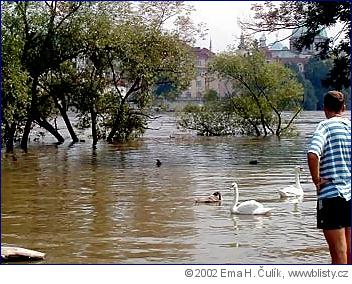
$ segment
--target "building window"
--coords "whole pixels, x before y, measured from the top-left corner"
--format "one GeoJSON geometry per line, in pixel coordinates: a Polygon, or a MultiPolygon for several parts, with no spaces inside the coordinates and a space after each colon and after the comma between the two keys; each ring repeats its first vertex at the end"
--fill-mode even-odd
{"type": "Polygon", "coordinates": [[[207,70],[208,69],[203,67],[201,68],[197,68],[197,76],[201,76],[202,77],[206,76],[207,70]]]}
{"type": "Polygon", "coordinates": [[[197,88],[201,88],[202,86],[202,81],[196,81],[196,86],[197,88]]]}
{"type": "Polygon", "coordinates": [[[304,72],[304,65],[302,63],[298,63],[297,65],[299,70],[299,72],[304,72]]]}
{"type": "Polygon", "coordinates": [[[197,76],[202,76],[204,72],[203,72],[201,68],[198,68],[197,71],[197,76]]]}

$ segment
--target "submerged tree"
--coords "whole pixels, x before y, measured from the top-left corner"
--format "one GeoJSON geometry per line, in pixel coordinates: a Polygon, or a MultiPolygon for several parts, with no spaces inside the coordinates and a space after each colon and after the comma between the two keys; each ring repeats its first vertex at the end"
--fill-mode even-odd
{"type": "Polygon", "coordinates": [[[224,53],[216,56],[211,64],[211,70],[216,73],[220,78],[225,79],[232,83],[233,89],[233,95],[229,98],[221,103],[221,111],[234,114],[236,118],[236,123],[242,134],[254,134],[258,136],[262,135],[266,136],[270,134],[279,136],[290,127],[294,119],[298,114],[302,108],[303,98],[303,90],[302,85],[298,83],[297,78],[291,70],[279,63],[268,63],[262,53],[256,49],[252,49],[247,55],[239,55],[233,52],[224,53]],[[284,117],[283,111],[293,111],[292,115],[288,118],[284,117]]]}
{"type": "MultiPolygon", "coordinates": [[[[27,151],[28,138],[32,127],[33,122],[44,128],[57,138],[58,142],[62,143],[64,139],[55,128],[48,121],[48,117],[52,112],[53,107],[40,90],[40,80],[49,72],[58,69],[61,63],[74,58],[83,50],[84,46],[81,40],[82,31],[84,31],[82,17],[83,15],[78,12],[82,6],[87,5],[82,2],[61,2],[54,1],[50,2],[13,2],[5,3],[2,10],[3,14],[2,30],[7,34],[9,30],[15,32],[16,42],[21,42],[21,44],[14,44],[14,42],[8,42],[9,38],[3,38],[3,44],[12,48],[16,48],[15,56],[11,57],[7,63],[9,67],[20,63],[20,68],[24,71],[27,88],[28,103],[23,114],[25,117],[25,126],[18,131],[23,131],[21,142],[21,148],[27,151]],[[15,24],[16,32],[13,28],[15,24]]],[[[14,68],[10,67],[7,69],[3,69],[3,80],[4,92],[10,92],[8,81],[14,80],[14,73],[7,73],[14,68]]],[[[17,92],[18,99],[25,95],[17,92]]]]}
{"type": "Polygon", "coordinates": [[[173,35],[169,35],[158,30],[147,28],[143,26],[123,26],[124,33],[118,32],[116,36],[120,38],[109,45],[110,69],[114,79],[116,92],[118,88],[117,82],[123,81],[126,90],[124,94],[119,94],[117,98],[117,109],[110,113],[111,129],[107,139],[110,143],[115,137],[119,140],[123,140],[129,136],[130,129],[138,129],[132,125],[138,122],[140,130],[144,130],[147,124],[148,112],[152,99],[152,92],[155,85],[162,84],[166,82],[172,83],[173,87],[180,89],[186,88],[194,72],[193,65],[193,60],[190,48],[173,35]],[[121,123],[123,119],[127,119],[133,124],[121,123]],[[120,34],[129,35],[122,38],[120,34]]]}
{"type": "Polygon", "coordinates": [[[230,80],[232,83],[234,92],[231,101],[234,112],[250,124],[257,135],[262,135],[266,136],[270,133],[279,136],[289,127],[302,108],[302,100],[303,90],[302,85],[298,83],[296,77],[291,70],[279,63],[273,62],[267,62],[263,54],[256,49],[252,49],[248,54],[240,55],[231,52],[222,54],[216,57],[211,66],[212,70],[218,74],[222,78],[230,80]],[[285,122],[282,111],[294,111],[293,115],[285,122]]]}
{"type": "Polygon", "coordinates": [[[204,136],[221,136],[243,134],[242,127],[237,116],[231,111],[226,111],[225,105],[218,101],[209,101],[202,105],[194,105],[190,104],[185,107],[182,112],[178,114],[178,125],[186,129],[196,131],[197,135],[204,136]]]}
{"type": "Polygon", "coordinates": [[[156,85],[168,83],[178,90],[186,87],[194,72],[192,55],[189,46],[194,40],[194,35],[199,33],[201,27],[192,24],[189,14],[192,10],[191,6],[182,1],[162,2],[147,1],[143,2],[67,2],[48,1],[44,2],[6,2],[2,8],[3,51],[4,57],[2,110],[5,123],[4,131],[8,149],[12,151],[14,136],[21,135],[21,147],[27,152],[28,138],[34,123],[44,128],[57,138],[60,144],[65,140],[49,120],[60,113],[64,120],[74,142],[79,141],[66,112],[70,109],[78,114],[84,123],[92,128],[93,145],[101,138],[105,138],[109,141],[124,140],[140,135],[144,130],[149,117],[148,110],[151,99],[151,91],[156,85]],[[168,21],[174,21],[173,29],[165,28],[168,21]]]}
{"type": "Polygon", "coordinates": [[[1,97],[2,139],[2,143],[5,143],[7,152],[13,152],[14,140],[17,132],[21,127],[25,121],[26,117],[26,111],[30,103],[30,98],[28,95],[28,86],[27,82],[28,74],[22,67],[21,62],[21,51],[24,45],[24,40],[18,33],[22,22],[17,18],[12,18],[13,11],[7,3],[4,3],[2,11],[2,77],[1,86],[2,92],[1,97]]]}
{"type": "MultiPolygon", "coordinates": [[[[108,142],[123,141],[136,137],[144,133],[150,118],[149,111],[152,100],[152,92],[158,84],[172,84],[174,91],[186,88],[194,73],[193,59],[190,46],[182,39],[186,30],[167,30],[164,26],[165,22],[173,17],[181,17],[184,12],[187,16],[189,7],[182,2],[152,2],[128,3],[122,3],[117,6],[113,3],[99,3],[105,7],[111,7],[106,14],[91,20],[94,22],[92,33],[98,35],[89,41],[90,49],[85,58],[84,68],[88,73],[94,72],[102,78],[108,79],[108,83],[103,90],[87,93],[94,105],[91,110],[95,109],[95,115],[91,115],[92,131],[97,126],[108,142]],[[111,18],[112,11],[119,12],[115,9],[123,5],[124,13],[117,18],[111,18]],[[98,116],[102,119],[95,122],[93,118],[98,116]]],[[[82,118],[86,118],[84,110],[80,112],[82,118]]]]}
{"type": "Polygon", "coordinates": [[[231,96],[220,101],[211,101],[202,107],[191,107],[186,108],[185,113],[181,116],[179,124],[188,129],[197,130],[200,135],[251,135],[262,136],[273,135],[280,136],[289,129],[296,117],[302,109],[303,97],[303,89],[296,76],[290,69],[279,63],[268,63],[262,53],[256,49],[252,49],[248,54],[240,55],[233,52],[229,52],[221,54],[215,57],[210,67],[219,77],[232,83],[233,92],[231,96]],[[291,111],[284,114],[283,111],[291,111]],[[290,117],[285,115],[291,113],[290,117]]]}

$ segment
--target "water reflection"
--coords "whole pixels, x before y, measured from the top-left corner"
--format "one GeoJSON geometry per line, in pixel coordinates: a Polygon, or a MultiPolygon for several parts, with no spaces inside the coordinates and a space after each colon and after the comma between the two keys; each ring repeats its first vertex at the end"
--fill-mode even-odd
{"type": "Polygon", "coordinates": [[[299,197],[294,197],[280,198],[284,201],[282,202],[293,204],[297,204],[302,202],[303,200],[303,196],[297,196],[299,197]]]}
{"type": "Polygon", "coordinates": [[[307,140],[319,117],[306,113],[297,127],[301,134],[290,138],[212,137],[198,137],[175,127],[175,117],[163,116],[152,124],[161,130],[149,130],[143,139],[130,143],[115,145],[99,144],[93,151],[89,141],[72,145],[65,144],[59,146],[32,144],[28,154],[17,152],[16,159],[3,153],[2,161],[2,242],[47,252],[45,263],[329,263],[329,258],[323,236],[315,228],[315,189],[309,179],[305,155],[307,140]],[[254,199],[273,209],[271,216],[231,216],[230,211],[234,195],[231,185],[235,180],[240,186],[240,201],[254,199]],[[279,198],[278,189],[294,183],[293,166],[300,164],[307,170],[300,176],[305,195],[302,200],[283,200],[279,198]],[[220,191],[223,199],[217,206],[195,205],[192,197],[209,195],[215,191],[220,191]],[[156,158],[163,162],[159,168],[155,166],[156,158]],[[248,163],[254,159],[259,162],[254,165],[248,163]]]}
{"type": "Polygon", "coordinates": [[[270,221],[270,216],[252,215],[234,215],[233,213],[231,217],[234,224],[234,229],[238,231],[243,230],[241,229],[248,230],[259,229],[263,228],[264,225],[266,220],[264,219],[269,219],[270,221]]]}

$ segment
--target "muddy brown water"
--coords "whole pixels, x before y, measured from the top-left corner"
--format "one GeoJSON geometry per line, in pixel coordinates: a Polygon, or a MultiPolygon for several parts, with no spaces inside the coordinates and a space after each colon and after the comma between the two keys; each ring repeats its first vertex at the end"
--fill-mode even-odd
{"type": "Polygon", "coordinates": [[[330,263],[329,254],[322,233],[315,228],[315,190],[310,180],[306,159],[307,143],[316,125],[323,117],[323,112],[302,112],[296,123],[299,135],[286,138],[220,137],[200,137],[177,128],[173,114],[165,114],[151,123],[151,127],[158,130],[148,130],[144,137],[137,141],[121,145],[98,144],[97,149],[93,151],[88,137],[85,142],[72,145],[68,142],[58,146],[52,145],[49,137],[42,141],[30,144],[27,155],[17,150],[17,161],[2,153],[2,191],[1,240],[3,244],[10,244],[45,252],[47,256],[43,263],[75,264],[88,263],[116,264],[183,263],[289,264],[330,263]],[[241,200],[255,199],[274,209],[270,216],[231,216],[230,211],[234,195],[230,188],[232,181],[238,181],[241,200]],[[294,183],[294,165],[301,165],[305,170],[301,176],[301,182],[305,195],[302,201],[280,199],[278,193],[280,188],[294,183]],[[193,197],[209,195],[216,190],[222,192],[223,200],[220,205],[193,204],[193,197]],[[155,159],[160,159],[162,165],[157,168],[155,159]],[[252,160],[258,160],[257,166],[248,163],[252,160]]]}

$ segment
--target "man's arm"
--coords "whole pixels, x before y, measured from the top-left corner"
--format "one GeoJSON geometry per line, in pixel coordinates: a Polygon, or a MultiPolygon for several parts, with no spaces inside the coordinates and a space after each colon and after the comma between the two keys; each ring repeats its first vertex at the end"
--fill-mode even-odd
{"type": "Polygon", "coordinates": [[[319,157],[314,153],[309,152],[307,155],[308,160],[308,164],[312,180],[315,185],[319,184],[320,180],[319,160],[319,157]]]}
{"type": "Polygon", "coordinates": [[[313,183],[315,184],[317,191],[317,193],[319,193],[321,186],[328,182],[330,180],[322,179],[320,176],[320,167],[319,163],[320,163],[318,155],[314,153],[310,152],[308,152],[307,156],[308,160],[308,164],[309,168],[313,183]]]}

